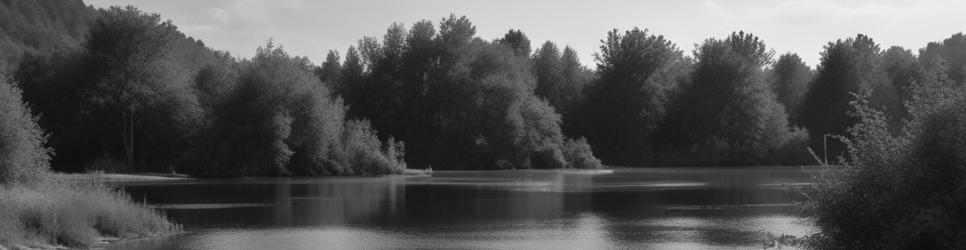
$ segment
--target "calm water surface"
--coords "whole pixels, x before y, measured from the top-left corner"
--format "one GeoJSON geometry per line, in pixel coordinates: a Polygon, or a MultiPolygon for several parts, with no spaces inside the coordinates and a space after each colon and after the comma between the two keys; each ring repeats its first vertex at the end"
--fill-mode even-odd
{"type": "Polygon", "coordinates": [[[129,242],[111,246],[116,249],[381,249],[631,249],[760,248],[763,233],[804,235],[815,230],[809,222],[799,218],[800,209],[793,204],[802,197],[787,188],[810,181],[811,172],[796,168],[669,168],[623,169],[599,172],[557,170],[553,171],[437,171],[431,176],[248,179],[242,180],[200,180],[150,183],[118,183],[137,200],[143,200],[161,209],[173,220],[185,226],[187,233],[155,239],[129,242]]]}

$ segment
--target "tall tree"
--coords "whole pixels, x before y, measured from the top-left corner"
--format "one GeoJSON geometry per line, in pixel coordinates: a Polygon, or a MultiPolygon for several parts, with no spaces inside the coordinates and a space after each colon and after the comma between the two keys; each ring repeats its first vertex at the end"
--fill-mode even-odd
{"type": "Polygon", "coordinates": [[[326,56],[324,61],[316,73],[325,86],[333,91],[337,93],[341,92],[344,87],[337,85],[342,82],[341,79],[341,73],[340,56],[337,50],[329,50],[326,56]]]}
{"type": "Polygon", "coordinates": [[[413,146],[407,147],[410,165],[446,169],[492,169],[586,167],[594,168],[600,166],[585,141],[565,139],[560,128],[561,118],[554,108],[534,95],[535,81],[531,72],[528,41],[520,31],[513,31],[504,38],[489,42],[475,36],[475,27],[467,18],[452,15],[440,21],[438,33],[430,21],[416,22],[406,35],[393,26],[388,30],[381,43],[375,39],[365,37],[359,44],[359,57],[350,49],[342,69],[348,91],[345,95],[352,117],[369,119],[383,137],[393,136],[409,142],[413,146]],[[574,152],[572,157],[564,157],[563,152],[574,152]]]}
{"type": "Polygon", "coordinates": [[[546,99],[562,116],[565,132],[569,135],[575,135],[579,126],[579,117],[578,110],[584,98],[583,92],[593,78],[593,73],[580,63],[576,51],[567,46],[562,54],[554,42],[546,41],[534,54],[532,59],[533,67],[533,72],[536,77],[536,83],[535,94],[546,99]]]}
{"type": "MultiPolygon", "coordinates": [[[[708,39],[694,51],[697,61],[690,85],[685,89],[679,102],[678,114],[681,120],[674,124],[683,132],[686,143],[683,145],[686,153],[694,159],[701,160],[696,164],[750,164],[777,163],[772,161],[788,146],[798,143],[801,152],[805,152],[804,142],[807,135],[801,130],[790,127],[784,107],[777,102],[773,91],[764,78],[764,66],[770,62],[773,52],[767,49],[764,42],[750,33],[736,32],[724,40],[708,39]]],[[[790,159],[778,159],[786,161],[790,159]]]]}
{"type": "Polygon", "coordinates": [[[520,30],[510,29],[504,36],[503,38],[495,40],[498,44],[502,44],[510,47],[516,56],[529,56],[531,52],[531,42],[527,36],[520,30]]]}
{"type": "Polygon", "coordinates": [[[379,140],[366,122],[346,120],[345,109],[340,98],[333,98],[314,73],[314,67],[307,58],[293,57],[283,50],[270,43],[266,46],[259,48],[251,61],[244,62],[238,84],[223,104],[222,113],[216,119],[213,132],[206,135],[204,148],[206,157],[197,163],[205,167],[197,168],[200,174],[210,176],[261,176],[383,174],[399,173],[405,166],[401,161],[400,145],[391,140],[384,143],[379,140]]]}
{"type": "Polygon", "coordinates": [[[771,69],[771,84],[773,89],[777,95],[777,100],[784,106],[789,117],[789,121],[794,124],[800,124],[801,122],[798,116],[802,103],[809,88],[809,84],[812,80],[812,71],[801,59],[797,54],[792,53],[782,54],[771,69]]]}
{"type": "Polygon", "coordinates": [[[556,44],[548,40],[538,49],[533,56],[533,62],[534,66],[533,71],[536,77],[536,84],[535,93],[539,96],[546,98],[554,107],[561,107],[564,101],[562,96],[561,89],[564,82],[563,67],[561,59],[562,55],[556,44]]]}
{"type": "Polygon", "coordinates": [[[884,52],[882,58],[882,66],[895,90],[895,98],[900,100],[890,102],[891,105],[887,107],[890,121],[893,128],[899,128],[902,120],[910,118],[907,110],[902,104],[903,100],[908,100],[910,97],[909,89],[914,81],[920,76],[920,70],[917,58],[911,51],[898,46],[893,46],[884,52]]]}
{"type": "Polygon", "coordinates": [[[924,48],[919,50],[919,54],[922,62],[930,63],[931,62],[939,62],[933,58],[942,58],[945,65],[946,75],[955,83],[960,86],[966,85],[966,34],[961,33],[957,33],[945,39],[941,42],[931,42],[924,48]]]}
{"type": "Polygon", "coordinates": [[[172,48],[179,34],[176,27],[169,21],[161,22],[158,14],[148,14],[130,6],[125,8],[115,7],[102,10],[91,26],[89,36],[84,48],[88,54],[83,63],[88,66],[80,80],[86,84],[84,91],[87,97],[85,101],[93,110],[89,120],[84,123],[103,133],[102,145],[110,147],[114,142],[121,142],[123,154],[129,167],[135,167],[135,152],[142,152],[141,160],[161,164],[171,164],[170,160],[180,155],[177,149],[186,147],[189,138],[196,128],[201,115],[197,99],[182,69],[170,60],[172,48]],[[136,145],[149,146],[144,150],[137,150],[136,145]]]}
{"type": "MultiPolygon", "coordinates": [[[[825,147],[825,135],[846,135],[846,129],[856,123],[855,118],[849,115],[851,108],[850,101],[854,100],[853,94],[868,95],[875,97],[873,92],[877,85],[888,83],[887,76],[880,66],[881,49],[872,39],[867,36],[859,34],[855,37],[831,42],[825,46],[815,80],[812,84],[803,104],[800,116],[804,126],[810,131],[812,148],[819,150],[825,147]]],[[[833,156],[840,155],[845,148],[841,143],[831,141],[827,143],[829,155],[833,156]]],[[[872,99],[873,107],[882,108],[881,102],[872,99]]]]}
{"type": "Polygon", "coordinates": [[[635,165],[655,161],[654,148],[650,144],[652,133],[663,121],[667,113],[666,108],[680,82],[686,75],[686,69],[690,63],[673,43],[660,36],[651,34],[646,30],[635,28],[622,34],[615,29],[609,32],[606,39],[602,41],[600,54],[596,55],[598,80],[589,90],[583,117],[587,120],[586,136],[606,164],[635,165]]]}

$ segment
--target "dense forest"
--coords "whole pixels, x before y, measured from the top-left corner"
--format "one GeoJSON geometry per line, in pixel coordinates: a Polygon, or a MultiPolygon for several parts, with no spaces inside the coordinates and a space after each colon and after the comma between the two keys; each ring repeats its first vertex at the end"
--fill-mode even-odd
{"type": "Polygon", "coordinates": [[[602,164],[627,166],[670,165],[780,165],[815,164],[808,147],[824,158],[838,159],[846,154],[846,144],[839,141],[858,120],[850,115],[853,94],[869,95],[869,106],[884,113],[891,132],[897,135],[912,116],[907,107],[912,84],[933,77],[927,72],[940,71],[955,87],[963,84],[966,38],[961,33],[922,48],[918,54],[898,46],[883,50],[873,39],[862,34],[826,44],[820,64],[813,70],[795,53],[777,55],[761,38],[743,31],[697,44],[690,56],[664,37],[642,29],[609,31],[602,40],[593,70],[581,64],[574,49],[547,41],[535,49],[523,31],[512,30],[491,41],[476,36],[476,28],[468,18],[452,15],[437,22],[422,20],[411,25],[391,24],[382,37],[364,37],[343,52],[331,50],[321,65],[314,65],[308,58],[288,55],[282,48],[269,42],[250,59],[232,57],[180,32],[172,22],[131,7],[94,10],[79,1],[3,1],[2,44],[4,70],[20,90],[49,139],[54,169],[65,171],[96,169],[115,171],[174,171],[212,176],[386,174],[407,168],[462,169],[597,168],[602,164]]]}
{"type": "MultiPolygon", "coordinates": [[[[330,50],[320,66],[307,58],[291,55],[270,40],[250,58],[236,58],[182,33],[173,22],[130,6],[95,9],[78,0],[1,0],[0,5],[0,179],[0,198],[11,200],[2,211],[30,216],[33,205],[55,215],[79,202],[67,197],[88,197],[89,221],[110,220],[116,228],[95,228],[104,232],[149,234],[177,229],[162,217],[104,188],[44,185],[49,168],[63,172],[104,171],[182,172],[202,177],[350,175],[398,174],[409,168],[458,169],[599,168],[603,165],[628,166],[824,165],[845,167],[839,174],[820,178],[808,191],[808,210],[823,231],[811,237],[813,245],[834,248],[960,248],[964,246],[966,186],[964,86],[966,82],[966,35],[958,33],[914,51],[899,47],[885,48],[866,35],[837,39],[826,44],[819,64],[811,68],[795,53],[776,54],[761,37],[742,31],[700,42],[690,55],[663,36],[641,28],[604,33],[593,67],[584,66],[574,49],[547,40],[535,49],[523,30],[510,30],[503,36],[489,40],[476,36],[476,28],[467,17],[451,15],[436,22],[425,20],[408,25],[392,23],[381,38],[364,37],[344,51],[330,50]],[[93,202],[99,200],[129,209],[125,215],[142,224],[127,225],[93,202]],[[34,204],[17,197],[24,192],[34,192],[68,201],[57,205],[34,204]],[[41,186],[23,192],[18,186],[41,186]]],[[[49,231],[39,222],[37,231],[83,247],[90,235],[58,236],[70,231],[49,231]]]]}

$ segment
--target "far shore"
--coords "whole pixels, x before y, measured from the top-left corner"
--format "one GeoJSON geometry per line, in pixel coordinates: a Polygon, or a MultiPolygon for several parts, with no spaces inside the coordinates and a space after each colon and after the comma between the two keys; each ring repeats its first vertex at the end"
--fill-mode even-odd
{"type": "MultiPolygon", "coordinates": [[[[168,173],[144,172],[134,172],[130,173],[58,173],[54,175],[63,177],[70,180],[89,180],[92,178],[99,180],[110,182],[152,182],[175,181],[193,180],[204,179],[202,178],[197,178],[186,174],[168,173]]],[[[429,169],[405,169],[403,172],[396,175],[405,176],[428,176],[432,175],[433,170],[429,169]]]]}
{"type": "MultiPolygon", "coordinates": [[[[131,173],[56,173],[55,175],[63,177],[70,180],[89,180],[92,178],[99,180],[110,182],[155,182],[174,181],[197,180],[205,178],[193,177],[187,174],[169,173],[145,172],[133,172],[131,173]]],[[[611,166],[601,169],[552,169],[554,170],[577,174],[613,174],[614,170],[627,169],[700,169],[704,168],[713,169],[721,167],[705,167],[701,166],[679,167],[637,167],[615,166],[611,166]]],[[[394,175],[398,176],[432,176],[434,170],[430,169],[406,169],[401,173],[394,175]]],[[[448,170],[444,172],[472,172],[477,171],[484,172],[501,171],[499,170],[448,170]]],[[[797,167],[805,169],[817,169],[819,166],[781,166],[784,167],[797,167]]],[[[754,168],[769,168],[769,166],[759,166],[754,168]]]]}
{"type": "Polygon", "coordinates": [[[89,180],[90,178],[94,178],[105,181],[114,182],[142,182],[165,181],[193,180],[198,179],[184,174],[156,173],[146,172],[144,173],[59,173],[55,175],[64,177],[71,180],[89,180]]]}

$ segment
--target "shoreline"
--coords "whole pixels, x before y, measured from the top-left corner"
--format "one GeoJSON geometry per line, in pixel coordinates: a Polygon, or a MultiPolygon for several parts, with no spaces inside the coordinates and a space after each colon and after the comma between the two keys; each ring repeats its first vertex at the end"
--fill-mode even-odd
{"type": "MultiPolygon", "coordinates": [[[[195,177],[185,174],[159,173],[153,172],[145,172],[143,173],[55,173],[53,176],[75,181],[88,181],[92,179],[108,182],[123,182],[127,183],[154,182],[185,181],[195,180],[226,179],[267,178],[274,178],[272,177],[245,177],[223,178],[203,178],[195,177]]],[[[457,172],[481,172],[522,171],[535,170],[542,171],[546,170],[551,171],[560,171],[568,173],[581,174],[612,174],[617,170],[632,170],[636,169],[645,170],[655,170],[678,169],[695,170],[699,169],[706,170],[716,169],[739,168],[765,169],[770,168],[800,168],[806,170],[819,170],[821,166],[758,166],[724,167],[714,167],[692,166],[685,167],[675,166],[674,167],[664,166],[630,167],[624,166],[610,166],[600,169],[523,169],[501,170],[439,170],[437,171],[450,173],[457,172]]],[[[406,169],[398,174],[382,175],[385,176],[432,176],[436,170],[430,169],[406,169]]],[[[362,177],[368,177],[364,175],[352,175],[348,176],[289,176],[289,178],[362,177]]]]}
{"type": "Polygon", "coordinates": [[[147,182],[170,181],[195,180],[199,179],[182,174],[174,174],[152,173],[148,172],[146,173],[56,173],[55,176],[62,177],[69,180],[82,181],[93,179],[109,182],[147,182]]]}

